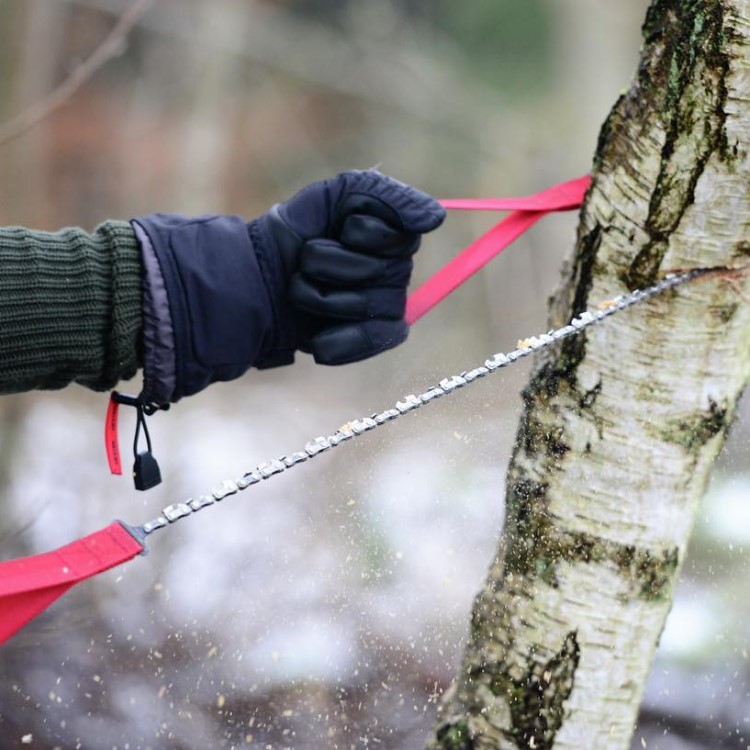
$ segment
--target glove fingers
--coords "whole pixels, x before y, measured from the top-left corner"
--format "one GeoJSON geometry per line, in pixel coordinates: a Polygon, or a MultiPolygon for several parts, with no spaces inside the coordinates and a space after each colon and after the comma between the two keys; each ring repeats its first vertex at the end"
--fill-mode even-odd
{"type": "Polygon", "coordinates": [[[312,281],[331,286],[356,286],[372,282],[374,286],[407,286],[413,266],[411,259],[399,260],[387,260],[351,251],[337,243],[329,240],[314,240],[305,244],[301,253],[300,269],[303,275],[312,281]]]}
{"type": "Polygon", "coordinates": [[[281,294],[286,293],[290,307],[283,320],[296,347],[313,353],[317,361],[330,365],[360,360],[396,345],[406,338],[409,329],[403,318],[406,306],[406,289],[412,270],[412,256],[419,246],[420,235],[438,227],[445,218],[445,210],[429,195],[373,170],[345,172],[332,179],[309,186],[250,225],[261,265],[279,269],[277,286],[281,294]],[[281,256],[281,263],[274,265],[272,252],[281,256]]]}
{"type": "Polygon", "coordinates": [[[299,274],[294,276],[289,288],[289,300],[298,310],[311,315],[338,320],[365,320],[369,318],[399,319],[404,317],[406,303],[406,290],[402,287],[375,287],[356,290],[332,290],[316,286],[299,274]]]}
{"type": "Polygon", "coordinates": [[[357,285],[376,279],[384,273],[387,267],[387,262],[378,258],[350,251],[333,241],[329,240],[314,240],[305,244],[301,253],[300,270],[307,277],[316,281],[336,286],[357,285]]]}
{"type": "Polygon", "coordinates": [[[354,214],[370,215],[381,219],[395,230],[413,234],[421,234],[436,229],[443,221],[446,215],[445,210],[435,199],[419,190],[373,170],[345,172],[332,179],[313,183],[276,208],[273,223],[292,244],[297,241],[318,237],[337,237],[347,217],[354,214]]]}
{"type": "Polygon", "coordinates": [[[338,326],[325,329],[312,338],[310,345],[315,361],[320,364],[335,365],[344,364],[368,358],[402,343],[408,336],[409,327],[403,320],[395,321],[388,321],[376,319],[349,325],[338,326]]]}
{"type": "Polygon", "coordinates": [[[375,255],[386,258],[409,257],[415,253],[419,247],[421,236],[415,233],[397,230],[380,218],[372,215],[358,213],[348,215],[341,226],[339,238],[342,244],[356,251],[375,255]]]}
{"type": "Polygon", "coordinates": [[[399,218],[395,224],[387,215],[383,215],[382,209],[374,209],[374,215],[383,219],[396,228],[413,233],[424,233],[436,229],[444,220],[446,213],[444,208],[432,197],[421,191],[374,170],[345,172],[337,178],[338,184],[332,183],[331,190],[336,208],[336,216],[342,224],[347,215],[354,213],[371,213],[371,210],[360,211],[359,207],[363,199],[376,199],[399,218]]]}

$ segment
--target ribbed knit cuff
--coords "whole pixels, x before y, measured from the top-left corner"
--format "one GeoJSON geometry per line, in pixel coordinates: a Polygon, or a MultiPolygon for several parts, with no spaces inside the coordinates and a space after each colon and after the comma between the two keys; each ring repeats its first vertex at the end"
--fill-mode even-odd
{"type": "Polygon", "coordinates": [[[101,225],[91,234],[74,227],[51,233],[12,227],[0,229],[0,392],[61,388],[72,381],[97,390],[110,390],[119,380],[133,377],[140,363],[141,332],[142,268],[138,242],[129,223],[110,221],[101,225]]]}

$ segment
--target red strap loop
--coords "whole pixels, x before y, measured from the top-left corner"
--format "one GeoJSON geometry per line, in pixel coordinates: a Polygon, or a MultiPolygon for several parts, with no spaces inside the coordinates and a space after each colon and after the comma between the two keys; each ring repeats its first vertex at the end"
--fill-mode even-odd
{"type": "Polygon", "coordinates": [[[512,213],[471,244],[419,287],[408,298],[405,319],[411,325],[424,315],[491,260],[547,213],[554,211],[566,211],[580,207],[591,181],[588,175],[552,187],[531,196],[518,198],[476,199],[462,199],[444,200],[440,203],[449,210],[511,210],[512,213]]]}

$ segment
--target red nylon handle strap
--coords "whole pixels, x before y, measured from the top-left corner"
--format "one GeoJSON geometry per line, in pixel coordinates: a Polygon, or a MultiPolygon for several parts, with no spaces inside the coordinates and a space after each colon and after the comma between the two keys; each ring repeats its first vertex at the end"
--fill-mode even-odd
{"type": "Polygon", "coordinates": [[[131,559],[144,551],[144,547],[117,521],[107,527],[53,551],[0,563],[0,644],[5,642],[74,585],[131,559]]]}
{"type": "Polygon", "coordinates": [[[445,208],[451,210],[512,210],[508,216],[471,244],[419,287],[408,297],[405,319],[411,325],[428,312],[508,246],[543,216],[553,211],[565,211],[575,209],[581,205],[591,180],[587,175],[555,186],[530,196],[518,198],[476,199],[457,199],[440,201],[445,208]]]}

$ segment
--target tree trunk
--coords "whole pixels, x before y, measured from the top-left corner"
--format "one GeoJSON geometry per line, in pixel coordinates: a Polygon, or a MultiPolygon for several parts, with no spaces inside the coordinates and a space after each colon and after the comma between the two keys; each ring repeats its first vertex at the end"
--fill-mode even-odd
{"type": "MultiPolygon", "coordinates": [[[[749,374],[750,307],[742,301],[736,279],[713,276],[682,287],[623,313],[541,355],[524,395],[525,405],[507,481],[507,518],[504,539],[473,609],[470,640],[456,681],[445,698],[430,747],[445,749],[627,749],[649,667],[667,614],[699,500],[749,374]]],[[[602,129],[593,170],[593,184],[581,214],[575,254],[552,301],[550,325],[557,326],[599,301],[650,283],[671,269],[747,265],[750,252],[750,111],[750,0],[654,0],[646,17],[641,63],[631,89],[619,99],[602,129]]]]}

